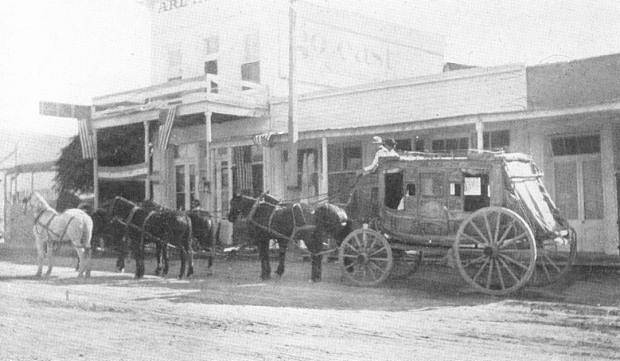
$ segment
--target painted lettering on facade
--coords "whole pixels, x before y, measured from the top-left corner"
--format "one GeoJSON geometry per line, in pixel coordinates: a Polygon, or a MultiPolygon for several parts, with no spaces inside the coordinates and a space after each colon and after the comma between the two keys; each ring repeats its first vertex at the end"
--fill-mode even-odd
{"type": "Polygon", "coordinates": [[[174,10],[183,8],[194,5],[206,3],[209,0],[167,0],[165,1],[160,1],[159,3],[157,12],[159,13],[166,12],[174,10]]]}
{"type": "Polygon", "coordinates": [[[385,42],[366,35],[344,30],[340,30],[332,27],[327,28],[318,24],[302,21],[297,32],[297,51],[301,69],[305,69],[310,73],[325,73],[338,74],[354,79],[365,79],[369,80],[385,78],[386,74],[394,69],[391,62],[390,45],[385,42]]]}

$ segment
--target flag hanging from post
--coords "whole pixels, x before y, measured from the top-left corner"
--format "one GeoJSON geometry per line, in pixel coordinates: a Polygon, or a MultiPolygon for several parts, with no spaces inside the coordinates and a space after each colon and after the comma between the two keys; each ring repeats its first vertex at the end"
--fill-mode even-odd
{"type": "Polygon", "coordinates": [[[167,148],[168,144],[171,134],[176,114],[177,105],[172,105],[167,108],[162,110],[160,113],[160,124],[163,119],[163,123],[160,127],[159,134],[159,147],[163,150],[167,148]]]}
{"type": "Polygon", "coordinates": [[[95,158],[96,154],[96,145],[94,140],[94,136],[88,119],[78,119],[78,128],[81,147],[82,151],[82,155],[83,159],[91,159],[95,158]]]}

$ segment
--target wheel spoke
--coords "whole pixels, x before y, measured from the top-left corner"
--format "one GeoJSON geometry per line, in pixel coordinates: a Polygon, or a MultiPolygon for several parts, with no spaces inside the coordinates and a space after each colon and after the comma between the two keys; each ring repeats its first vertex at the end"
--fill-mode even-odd
{"type": "Polygon", "coordinates": [[[498,240],[500,226],[502,214],[503,213],[499,212],[497,214],[496,227],[493,240],[494,244],[497,244],[498,240]]]}
{"type": "Polygon", "coordinates": [[[543,269],[548,282],[551,282],[552,280],[551,276],[549,272],[545,262],[543,258],[542,263],[542,267],[543,269]]]}
{"type": "Polygon", "coordinates": [[[528,267],[521,263],[517,261],[511,257],[504,254],[498,254],[498,256],[503,258],[512,263],[522,268],[527,271],[528,269],[528,267]]]}
{"type": "Polygon", "coordinates": [[[528,233],[524,231],[524,232],[517,236],[509,239],[504,240],[499,246],[500,249],[502,249],[509,245],[509,244],[521,239],[528,236],[528,233]]]}
{"type": "Polygon", "coordinates": [[[486,267],[489,262],[489,259],[487,258],[484,263],[478,271],[474,276],[472,279],[475,283],[476,281],[476,280],[481,274],[486,267]]]}
{"type": "Polygon", "coordinates": [[[489,244],[493,244],[494,240],[494,238],[491,233],[491,228],[488,220],[487,213],[484,213],[484,219],[485,225],[487,232],[488,237],[489,235],[489,244]]]}
{"type": "Polygon", "coordinates": [[[358,255],[361,253],[357,250],[359,249],[354,248],[351,244],[347,243],[345,243],[346,247],[347,247],[353,251],[356,252],[354,253],[358,255]]]}
{"type": "Polygon", "coordinates": [[[489,240],[487,240],[485,236],[482,233],[475,223],[475,222],[471,221],[473,222],[470,223],[475,230],[480,236],[485,242],[486,240],[486,244],[489,244],[489,240]]]}
{"type": "Polygon", "coordinates": [[[561,273],[561,270],[551,258],[545,253],[543,253],[543,258],[546,258],[549,264],[554,267],[557,271],[559,273],[561,273]]]}
{"type": "Polygon", "coordinates": [[[519,282],[519,278],[515,275],[510,266],[502,259],[498,257],[499,262],[503,263],[502,264],[506,269],[511,276],[517,283],[519,282]]]}
{"type": "Polygon", "coordinates": [[[379,272],[379,277],[375,277],[375,279],[378,279],[384,272],[385,274],[384,269],[383,269],[377,265],[372,262],[369,262],[368,265],[369,265],[369,269],[373,269],[379,272]],[[373,267],[370,267],[371,266],[373,267]]]}
{"type": "Polygon", "coordinates": [[[510,224],[503,233],[499,240],[497,242],[498,245],[501,245],[505,239],[505,238],[508,234],[510,230],[514,227],[515,221],[514,219],[513,219],[510,224]]]}
{"type": "Polygon", "coordinates": [[[494,261],[491,257],[489,264],[489,271],[487,277],[486,288],[489,289],[491,284],[493,269],[494,261]]]}
{"type": "Polygon", "coordinates": [[[369,253],[369,257],[370,257],[374,256],[381,252],[388,249],[384,246],[382,247],[378,250],[370,254],[369,253]]]}
{"type": "Polygon", "coordinates": [[[500,281],[500,285],[502,290],[505,290],[505,283],[503,278],[503,274],[501,270],[501,266],[499,263],[499,258],[496,262],[496,266],[498,274],[499,279],[500,281]]]}
{"type": "Polygon", "coordinates": [[[475,243],[480,245],[484,245],[484,243],[465,233],[464,233],[461,235],[465,238],[466,238],[471,241],[475,242],[475,243]]]}
{"type": "Polygon", "coordinates": [[[464,266],[462,267],[467,267],[471,265],[479,262],[485,259],[487,256],[483,254],[483,255],[480,256],[472,260],[470,260],[462,264],[464,266]]]}

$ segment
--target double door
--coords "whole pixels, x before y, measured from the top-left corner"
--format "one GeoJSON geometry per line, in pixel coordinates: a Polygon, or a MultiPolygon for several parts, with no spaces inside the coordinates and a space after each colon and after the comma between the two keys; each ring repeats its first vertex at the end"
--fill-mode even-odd
{"type": "Polygon", "coordinates": [[[198,175],[196,162],[187,161],[185,162],[175,162],[175,189],[176,201],[175,205],[177,210],[187,210],[191,208],[192,202],[194,200],[199,199],[197,184],[198,184],[198,175]]]}

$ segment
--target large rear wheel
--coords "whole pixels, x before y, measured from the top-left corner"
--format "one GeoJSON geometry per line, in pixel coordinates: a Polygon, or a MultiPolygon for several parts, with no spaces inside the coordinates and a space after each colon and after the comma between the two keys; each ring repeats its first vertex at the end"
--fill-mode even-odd
{"type": "Polygon", "coordinates": [[[570,228],[565,234],[552,239],[548,239],[538,242],[538,255],[536,263],[536,269],[528,285],[540,287],[552,284],[559,281],[565,277],[574,263],[577,251],[577,239],[574,229],[570,228]]]}
{"type": "Polygon", "coordinates": [[[493,295],[505,295],[513,292],[524,286],[529,280],[535,270],[537,251],[534,236],[530,227],[522,217],[513,211],[500,207],[486,207],[478,210],[472,214],[459,227],[454,245],[454,254],[457,267],[462,276],[472,287],[481,292],[493,295]]]}
{"type": "Polygon", "coordinates": [[[367,228],[361,228],[353,231],[344,239],[339,249],[339,263],[342,269],[343,275],[354,284],[360,286],[374,286],[385,280],[388,276],[393,266],[392,250],[385,237],[377,231],[367,228]]]}

